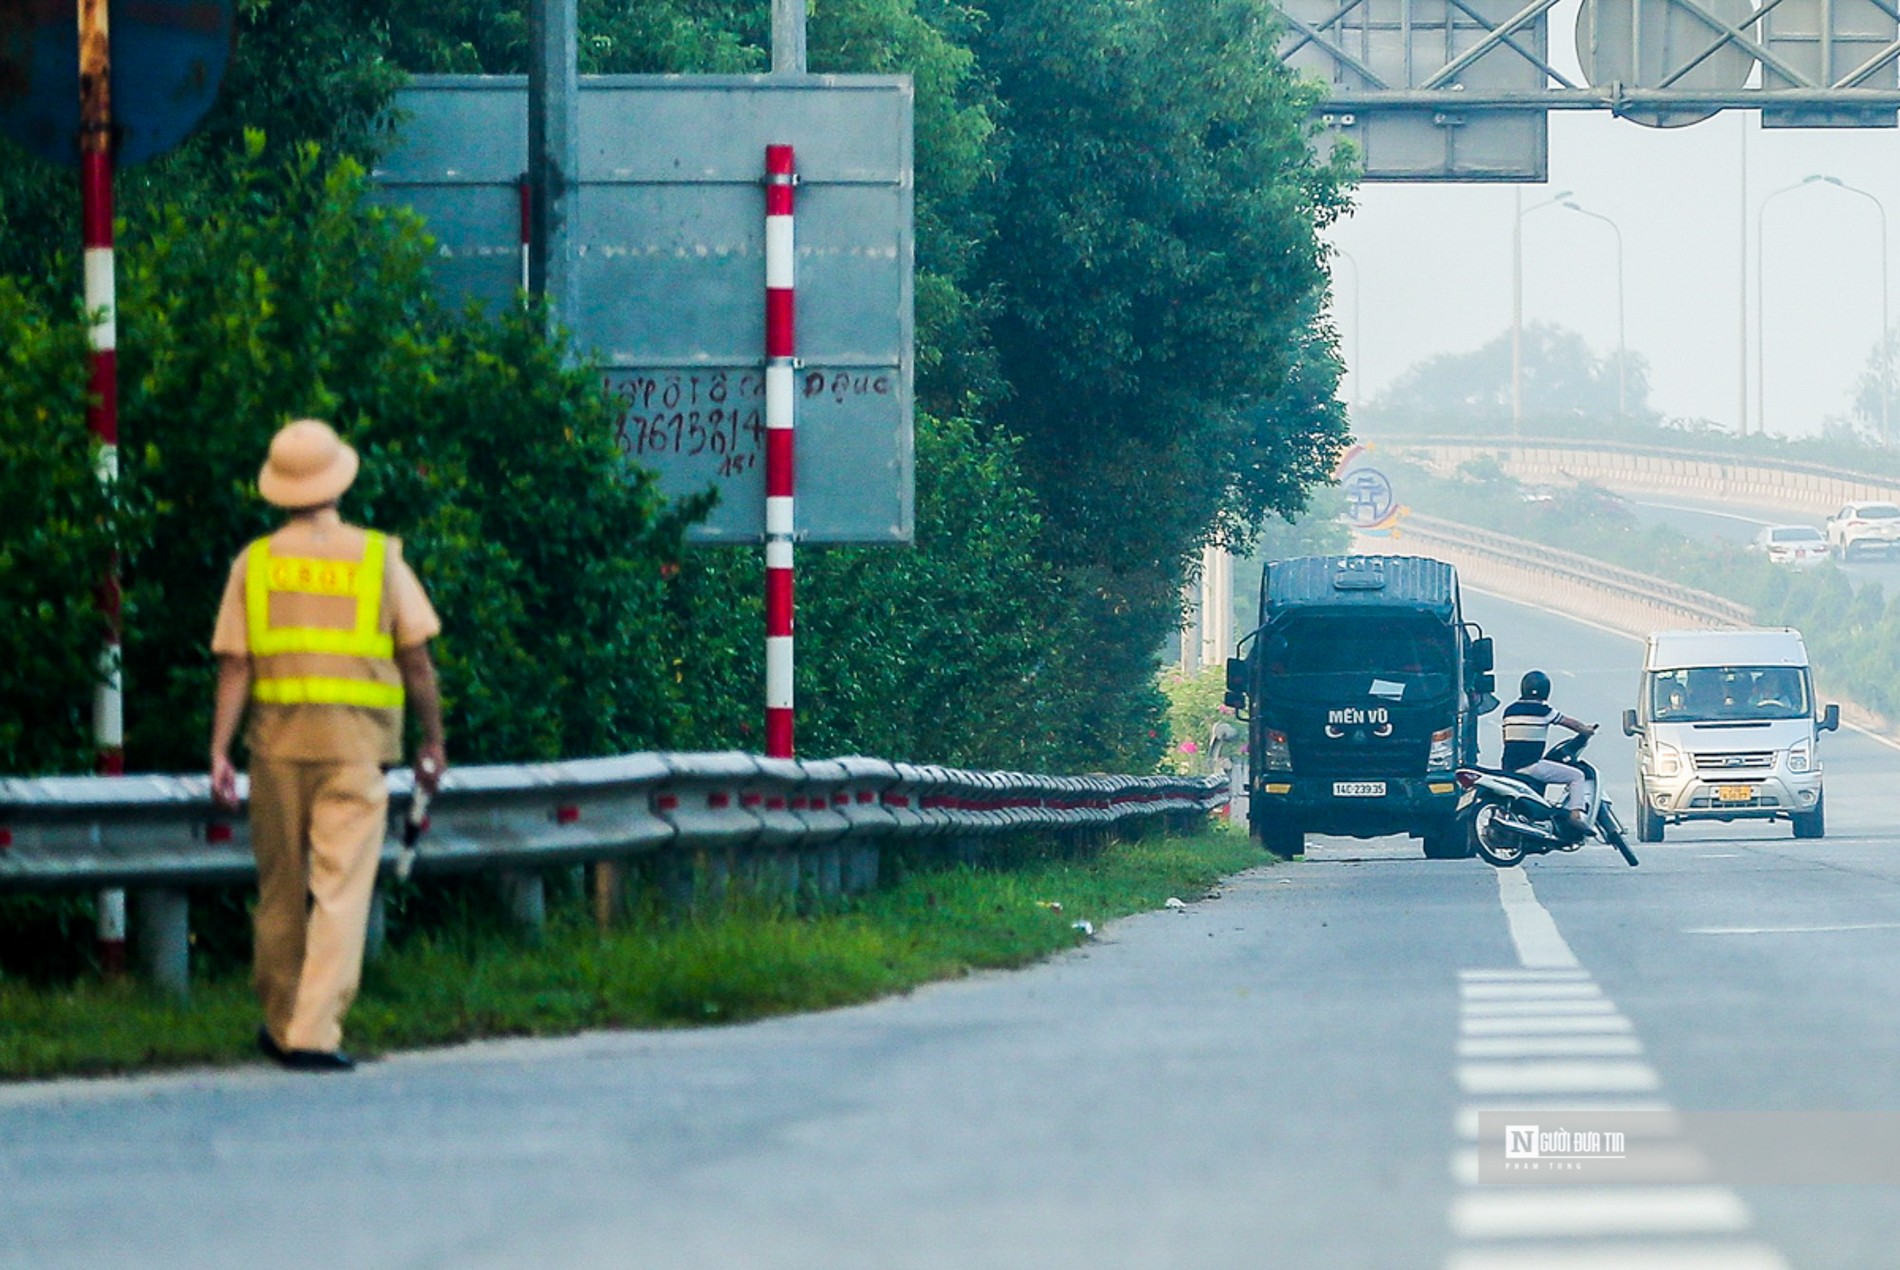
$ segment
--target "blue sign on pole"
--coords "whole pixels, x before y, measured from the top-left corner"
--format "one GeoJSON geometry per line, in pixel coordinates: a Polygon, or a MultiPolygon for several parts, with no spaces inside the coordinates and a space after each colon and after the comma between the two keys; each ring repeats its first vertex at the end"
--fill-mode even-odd
{"type": "MultiPolygon", "coordinates": [[[[111,106],[115,129],[114,166],[123,168],[154,158],[173,148],[189,134],[213,104],[230,56],[233,27],[232,0],[110,0],[108,12],[111,46],[111,106]]],[[[67,165],[78,165],[80,112],[77,5],[46,0],[0,0],[0,131],[40,158],[67,165]]]]}

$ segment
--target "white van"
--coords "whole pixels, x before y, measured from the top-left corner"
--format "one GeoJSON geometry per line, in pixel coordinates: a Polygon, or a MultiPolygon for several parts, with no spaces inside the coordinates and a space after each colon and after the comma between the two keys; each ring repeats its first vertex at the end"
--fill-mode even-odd
{"type": "Polygon", "coordinates": [[[1648,638],[1638,709],[1625,711],[1624,732],[1638,738],[1637,825],[1641,842],[1661,841],[1667,823],[1700,820],[1787,819],[1798,839],[1824,836],[1823,768],[1818,751],[1818,732],[1839,729],[1839,705],[1828,705],[1818,718],[1805,644],[1798,630],[1782,629],[1661,631],[1648,638]]]}

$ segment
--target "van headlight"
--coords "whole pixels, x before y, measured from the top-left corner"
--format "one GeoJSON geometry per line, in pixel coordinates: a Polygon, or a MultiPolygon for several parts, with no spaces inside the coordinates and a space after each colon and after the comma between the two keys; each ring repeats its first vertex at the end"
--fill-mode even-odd
{"type": "Polygon", "coordinates": [[[1662,776],[1674,776],[1682,771],[1682,752],[1676,747],[1665,744],[1658,744],[1653,749],[1652,758],[1655,774],[1662,776]]]}
{"type": "Polygon", "coordinates": [[[1804,773],[1810,770],[1812,759],[1811,743],[1804,741],[1790,748],[1787,753],[1786,764],[1790,772],[1804,773]]]}
{"type": "Polygon", "coordinates": [[[1265,769],[1271,771],[1291,771],[1290,751],[1286,733],[1268,728],[1265,732],[1265,739],[1263,759],[1265,769]]]}
{"type": "Polygon", "coordinates": [[[1428,757],[1428,770],[1433,771],[1447,770],[1453,766],[1453,729],[1446,728],[1436,731],[1432,734],[1428,757]]]}

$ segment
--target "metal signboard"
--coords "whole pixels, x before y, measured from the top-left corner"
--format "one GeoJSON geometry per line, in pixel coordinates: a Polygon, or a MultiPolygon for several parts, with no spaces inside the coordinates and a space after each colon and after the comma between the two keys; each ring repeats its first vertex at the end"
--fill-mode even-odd
{"type": "MultiPolygon", "coordinates": [[[[1882,0],[1783,0],[1763,7],[1761,39],[1770,58],[1763,61],[1763,85],[1768,90],[1830,87],[1891,90],[1900,86],[1900,72],[1893,57],[1900,26],[1893,7],[1882,0]]],[[[1894,106],[1822,102],[1762,109],[1763,128],[1822,127],[1895,127],[1898,117],[1894,106]]]]}
{"type": "Polygon", "coordinates": [[[1350,95],[1355,105],[1322,113],[1321,122],[1338,137],[1352,141],[1362,157],[1367,181],[1430,181],[1543,180],[1548,169],[1547,112],[1534,98],[1548,86],[1546,5],[1523,6],[1518,0],[1276,0],[1289,30],[1280,54],[1288,64],[1326,82],[1335,96],[1350,95]],[[1519,108],[1466,110],[1457,101],[1466,91],[1474,95],[1523,94],[1528,102],[1519,108]]]}
{"type": "MultiPolygon", "coordinates": [[[[623,406],[619,441],[630,458],[659,471],[663,489],[677,496],[714,486],[721,502],[696,538],[747,543],[763,537],[764,155],[768,143],[797,147],[798,538],[815,542],[899,543],[913,536],[913,242],[912,89],[907,77],[600,76],[580,80],[580,172],[572,222],[578,297],[567,321],[582,352],[597,358],[623,406]]],[[[375,174],[385,198],[420,211],[441,245],[438,280],[450,291],[510,303],[521,283],[521,180],[527,161],[527,91],[522,77],[422,77],[398,95],[399,144],[375,174]]]]}

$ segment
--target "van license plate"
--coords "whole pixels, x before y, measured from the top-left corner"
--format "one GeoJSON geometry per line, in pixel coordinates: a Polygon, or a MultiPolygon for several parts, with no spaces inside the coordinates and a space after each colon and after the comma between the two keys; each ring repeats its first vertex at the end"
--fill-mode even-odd
{"type": "Polygon", "coordinates": [[[1382,781],[1341,781],[1333,783],[1333,796],[1338,797],[1383,797],[1386,793],[1386,783],[1382,781]]]}
{"type": "Polygon", "coordinates": [[[1718,787],[1716,793],[1718,800],[1724,802],[1744,802],[1752,800],[1755,796],[1754,787],[1749,785],[1724,785],[1718,787]]]}

